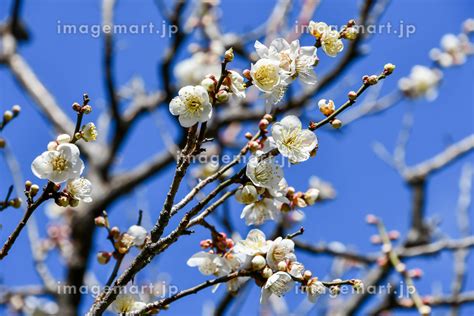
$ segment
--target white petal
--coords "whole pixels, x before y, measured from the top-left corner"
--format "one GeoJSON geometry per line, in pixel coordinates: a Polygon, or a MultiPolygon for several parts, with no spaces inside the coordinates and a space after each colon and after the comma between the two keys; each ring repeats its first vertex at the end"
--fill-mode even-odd
{"type": "Polygon", "coordinates": [[[182,127],[188,128],[192,126],[198,122],[198,120],[196,117],[188,115],[185,113],[186,114],[181,114],[179,117],[179,121],[182,127]]]}
{"type": "Polygon", "coordinates": [[[49,177],[53,171],[51,163],[52,158],[60,154],[56,151],[45,151],[47,152],[43,152],[40,156],[36,157],[32,163],[31,168],[32,171],[35,176],[41,179],[45,179],[49,178],[49,177]]]}
{"type": "Polygon", "coordinates": [[[169,107],[170,112],[174,115],[180,115],[185,109],[185,108],[184,104],[180,98],[181,97],[176,97],[171,100],[169,107]]]}
{"type": "Polygon", "coordinates": [[[301,132],[302,142],[303,148],[307,151],[312,151],[316,146],[318,142],[315,133],[309,130],[304,130],[301,132]]]}
{"type": "Polygon", "coordinates": [[[302,125],[301,122],[297,116],[293,115],[288,115],[281,120],[281,124],[286,128],[291,130],[294,129],[301,129],[302,125]]]}
{"type": "Polygon", "coordinates": [[[254,45],[255,49],[257,53],[260,58],[264,58],[267,57],[268,53],[268,48],[263,44],[257,40],[254,45]]]}
{"type": "MultiPolygon", "coordinates": [[[[209,120],[212,116],[212,107],[210,103],[208,103],[203,105],[203,110],[200,116],[199,121],[200,122],[205,122],[209,120]]],[[[206,93],[207,95],[207,92],[206,93]]]]}

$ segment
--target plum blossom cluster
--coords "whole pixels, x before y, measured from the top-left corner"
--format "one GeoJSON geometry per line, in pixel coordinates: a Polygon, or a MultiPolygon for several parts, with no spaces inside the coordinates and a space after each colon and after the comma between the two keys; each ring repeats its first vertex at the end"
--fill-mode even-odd
{"type": "Polygon", "coordinates": [[[474,44],[469,40],[469,35],[474,32],[474,19],[469,19],[464,22],[463,32],[459,34],[447,34],[442,37],[439,48],[433,48],[430,52],[431,59],[437,63],[441,67],[445,68],[464,64],[466,61],[468,56],[474,54],[474,44]]]}
{"type": "Polygon", "coordinates": [[[268,107],[279,102],[283,97],[288,86],[292,81],[298,77],[303,84],[310,85],[316,84],[316,75],[313,68],[317,64],[318,60],[316,53],[317,49],[313,46],[300,46],[299,39],[288,43],[285,39],[279,38],[272,41],[269,47],[266,46],[258,41],[256,41],[255,46],[256,51],[259,58],[256,63],[252,64],[249,74],[253,84],[264,93],[266,101],[268,107]]]}
{"type": "Polygon", "coordinates": [[[333,30],[324,23],[311,21],[308,32],[317,38],[314,46],[301,46],[299,40],[295,40],[290,43],[282,38],[274,39],[268,47],[257,40],[254,45],[258,58],[256,62],[252,64],[250,69],[245,69],[241,74],[235,70],[227,70],[225,66],[235,58],[232,49],[226,50],[219,77],[217,76],[215,48],[211,48],[210,53],[206,54],[200,51],[196,52],[193,57],[182,62],[175,68],[180,82],[187,84],[179,90],[178,95],[170,101],[169,109],[172,114],[178,117],[180,123],[183,127],[187,128],[199,123],[204,123],[211,119],[214,105],[227,102],[231,95],[241,99],[246,97],[245,90],[253,84],[264,94],[267,112],[282,99],[289,85],[297,78],[305,85],[313,85],[317,82],[314,67],[318,64],[317,47],[322,47],[326,54],[333,57],[343,50],[343,44],[341,38],[350,39],[356,38],[357,32],[354,26],[355,22],[351,20],[341,32],[333,30]],[[205,77],[199,85],[195,74],[205,77]]]}
{"type": "MultiPolygon", "coordinates": [[[[196,132],[197,125],[201,124],[201,133],[206,127],[205,123],[211,119],[217,104],[227,102],[230,97],[245,99],[247,87],[254,86],[264,94],[267,112],[258,123],[259,130],[257,134],[246,133],[247,142],[241,154],[251,153],[248,162],[244,168],[233,176],[240,185],[235,192],[235,197],[238,202],[245,205],[240,215],[247,225],[260,225],[268,221],[282,220],[291,223],[296,218],[303,218],[300,210],[323,199],[334,197],[334,190],[322,182],[303,193],[288,185],[282,168],[276,159],[286,159],[292,164],[302,163],[315,156],[318,146],[318,140],[315,133],[317,123],[311,122],[305,127],[296,115],[288,115],[279,120],[274,120],[273,108],[283,97],[289,85],[297,79],[304,85],[316,85],[314,67],[318,64],[317,48],[321,47],[326,54],[333,57],[343,50],[342,39],[353,40],[357,35],[354,21],[350,21],[340,32],[333,30],[324,23],[310,22],[309,32],[317,39],[314,46],[301,46],[298,40],[289,42],[281,38],[274,39],[268,47],[256,40],[255,47],[258,59],[247,69],[241,73],[225,68],[235,58],[231,48],[225,52],[219,77],[214,73],[210,73],[197,85],[189,85],[180,89],[177,96],[171,100],[169,107],[171,113],[177,117],[182,127],[188,128],[188,136],[196,132]],[[322,194],[318,186],[324,189],[322,194]]],[[[236,292],[242,284],[252,277],[262,289],[261,302],[265,302],[271,295],[282,296],[299,283],[312,302],[327,289],[336,295],[340,286],[346,284],[359,289],[362,285],[360,280],[321,282],[297,260],[294,250],[293,236],[268,240],[263,232],[257,229],[251,230],[246,239],[235,242],[224,233],[219,232],[202,218],[198,223],[211,230],[212,239],[202,240],[200,245],[203,250],[193,255],[187,262],[189,266],[198,268],[203,275],[220,277],[237,276],[226,280],[229,292],[236,292]]],[[[337,109],[333,101],[320,100],[319,105],[320,110],[326,118],[320,122],[328,121],[337,129],[343,124],[335,117],[338,112],[355,102],[361,92],[393,72],[395,65],[386,64],[382,75],[363,76],[363,85],[357,92],[351,91],[348,96],[349,100],[341,109],[337,109]]],[[[216,165],[207,165],[196,174],[201,178],[212,177],[220,168],[216,165]]],[[[122,238],[117,232],[113,240],[122,238]]]]}
{"type": "MultiPolygon", "coordinates": [[[[310,189],[306,193],[298,192],[287,184],[282,169],[277,162],[274,155],[279,153],[292,163],[302,162],[310,158],[314,154],[317,147],[317,137],[312,131],[302,128],[301,122],[296,116],[290,115],[272,125],[271,136],[266,136],[259,140],[249,142],[252,154],[246,167],[246,176],[250,180],[235,192],[237,201],[246,205],[240,217],[245,219],[247,225],[260,225],[269,220],[278,220],[280,216],[304,207],[314,204],[318,197],[319,192],[315,189],[310,189]]],[[[269,122],[273,118],[267,114],[263,120],[269,122]]]]}
{"type": "Polygon", "coordinates": [[[331,57],[336,57],[338,53],[342,52],[344,45],[342,41],[342,38],[350,40],[353,40],[357,37],[358,33],[354,20],[350,20],[344,28],[340,32],[333,29],[324,22],[320,22],[310,21],[308,27],[309,33],[315,37],[317,41],[316,46],[321,47],[326,54],[331,57]]]}
{"type": "MultiPolygon", "coordinates": [[[[56,193],[54,197],[56,204],[63,207],[69,206],[74,207],[78,206],[81,201],[87,203],[92,202],[92,185],[89,180],[81,176],[84,170],[84,162],[81,160],[79,147],[75,144],[80,138],[87,142],[96,140],[97,136],[96,126],[92,122],[84,125],[79,129],[76,130],[72,136],[68,134],[60,134],[55,141],[48,142],[47,150],[33,160],[31,167],[33,174],[40,179],[45,179],[54,184],[53,188],[56,193]],[[67,182],[63,191],[59,192],[62,183],[67,182]]],[[[77,126],[81,126],[83,115],[88,114],[93,110],[89,103],[88,95],[84,95],[83,104],[74,103],[72,107],[77,113],[78,117],[78,122],[77,126]]],[[[36,187],[32,187],[32,183],[26,184],[30,197],[36,194],[36,187]]]]}
{"type": "Polygon", "coordinates": [[[434,67],[428,67],[420,65],[415,65],[408,76],[400,79],[398,84],[399,88],[406,97],[414,99],[424,97],[432,102],[437,96],[437,89],[443,77],[442,69],[461,65],[465,63],[468,57],[474,54],[474,45],[470,40],[469,36],[474,32],[474,19],[467,19],[464,23],[463,28],[463,32],[459,34],[447,34],[442,37],[439,48],[433,48],[430,52],[430,57],[435,63],[434,67]]]}
{"type": "Polygon", "coordinates": [[[253,229],[248,234],[246,238],[235,243],[222,233],[219,238],[212,240],[203,240],[200,245],[204,250],[193,255],[187,262],[189,266],[198,268],[202,274],[207,275],[223,276],[236,271],[249,271],[249,276],[235,278],[227,282],[227,286],[230,291],[236,291],[242,283],[250,278],[254,279],[257,285],[261,287],[261,303],[265,303],[271,295],[280,297],[287,293],[299,283],[302,291],[306,293],[309,300],[314,303],[320,295],[324,294],[328,288],[332,294],[337,294],[341,284],[347,284],[359,289],[363,286],[361,280],[352,280],[344,282],[337,280],[330,282],[322,282],[313,276],[312,272],[306,269],[302,263],[298,262],[294,251],[295,245],[291,239],[279,237],[274,240],[267,240],[265,234],[257,229],[253,229]]]}
{"type": "Polygon", "coordinates": [[[425,97],[429,100],[434,100],[437,96],[437,88],[443,76],[441,70],[429,68],[425,66],[419,65],[415,65],[412,69],[410,74],[408,77],[404,77],[400,79],[398,84],[400,89],[407,97],[412,98],[416,98],[425,97]]]}

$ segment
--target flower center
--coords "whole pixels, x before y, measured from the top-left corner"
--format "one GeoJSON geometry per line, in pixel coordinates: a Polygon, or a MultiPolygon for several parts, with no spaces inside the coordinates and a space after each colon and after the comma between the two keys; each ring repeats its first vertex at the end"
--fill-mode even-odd
{"type": "Polygon", "coordinates": [[[56,156],[52,161],[52,163],[53,171],[57,171],[61,172],[66,170],[68,168],[67,164],[67,160],[64,157],[60,156],[56,156]]]}
{"type": "Polygon", "coordinates": [[[255,73],[255,78],[261,85],[266,86],[272,86],[276,84],[277,80],[278,73],[273,65],[264,65],[260,67],[259,67],[257,71],[255,73]]]}
{"type": "Polygon", "coordinates": [[[263,162],[259,164],[258,164],[255,170],[255,177],[258,182],[264,184],[268,182],[271,177],[271,171],[268,164],[269,163],[263,162]]]}
{"type": "Polygon", "coordinates": [[[299,132],[299,131],[295,129],[291,131],[285,131],[283,137],[283,143],[286,147],[293,148],[297,148],[301,146],[302,141],[300,137],[299,132]]]}
{"type": "Polygon", "coordinates": [[[188,111],[192,113],[195,113],[202,110],[202,103],[200,99],[196,96],[188,96],[185,101],[188,111]]]}

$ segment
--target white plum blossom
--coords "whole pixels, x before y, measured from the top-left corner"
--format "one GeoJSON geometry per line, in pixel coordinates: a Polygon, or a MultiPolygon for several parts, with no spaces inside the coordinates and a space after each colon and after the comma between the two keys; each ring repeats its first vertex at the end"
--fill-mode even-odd
{"type": "MultiPolygon", "coordinates": [[[[277,38],[271,42],[270,46],[268,47],[258,41],[255,44],[255,48],[260,58],[278,58],[280,62],[280,72],[284,75],[283,78],[294,79],[299,76],[303,83],[312,85],[316,83],[316,76],[314,72],[314,67],[318,59],[316,55],[316,47],[312,46],[307,46],[301,47],[298,39],[288,43],[284,38],[277,38]]],[[[288,79],[286,83],[290,83],[288,79]]]]}
{"type": "Polygon", "coordinates": [[[304,199],[307,204],[310,205],[310,206],[315,204],[320,195],[320,191],[318,189],[314,188],[310,188],[305,192],[304,197],[304,199]]]}
{"type": "Polygon", "coordinates": [[[84,164],[80,157],[80,153],[79,149],[76,145],[68,143],[64,143],[57,146],[56,150],[47,151],[43,152],[40,156],[36,157],[32,163],[31,168],[34,175],[41,179],[47,179],[53,182],[60,183],[70,179],[78,178],[81,174],[84,168],[84,164]]]}
{"type": "Polygon", "coordinates": [[[185,86],[178,91],[178,96],[172,99],[169,106],[170,112],[174,115],[179,116],[179,122],[184,127],[190,127],[199,122],[204,122],[210,119],[212,115],[212,105],[211,105],[208,93],[204,87],[200,86],[185,86]]]}
{"type": "Polygon", "coordinates": [[[82,127],[82,138],[87,142],[96,140],[98,135],[96,127],[94,123],[90,122],[91,123],[88,123],[82,127]]]}
{"type": "Polygon", "coordinates": [[[53,151],[57,149],[58,145],[68,143],[71,141],[71,136],[68,134],[62,134],[58,135],[55,141],[52,141],[48,143],[47,147],[48,151],[53,151]]]}
{"type": "Polygon", "coordinates": [[[133,237],[133,241],[134,243],[137,247],[141,247],[145,242],[147,235],[147,230],[143,227],[139,225],[134,225],[130,226],[127,232],[127,234],[133,237]]]}
{"type": "Polygon", "coordinates": [[[249,256],[262,255],[266,254],[270,247],[273,241],[266,240],[266,236],[261,230],[257,229],[251,229],[247,235],[246,239],[238,241],[234,247],[234,251],[237,253],[241,253],[249,256]]]}
{"type": "Polygon", "coordinates": [[[260,225],[269,220],[276,220],[279,214],[279,211],[275,204],[273,199],[268,198],[264,198],[261,200],[246,206],[243,210],[241,214],[241,218],[245,218],[246,225],[260,225]]]}
{"type": "MultiPolygon", "coordinates": [[[[318,196],[317,198],[322,200],[333,199],[336,197],[336,191],[332,185],[331,183],[327,182],[316,176],[311,176],[309,180],[309,184],[311,188],[318,190],[318,196]]],[[[312,193],[310,192],[310,194],[314,194],[312,193]]]]}
{"type": "Polygon", "coordinates": [[[301,162],[309,159],[311,151],[316,148],[318,142],[315,134],[311,131],[307,129],[302,129],[301,121],[295,115],[290,115],[285,117],[282,121],[273,124],[272,129],[272,136],[279,151],[283,156],[288,158],[293,163],[301,162]]]}
{"type": "Polygon", "coordinates": [[[288,260],[289,261],[295,261],[296,259],[294,253],[294,242],[290,239],[283,239],[282,237],[278,237],[278,238],[274,240],[267,254],[266,258],[268,266],[274,270],[277,270],[278,264],[280,262],[288,260]]]}
{"type": "Polygon", "coordinates": [[[453,34],[447,34],[442,37],[441,42],[441,49],[437,48],[433,48],[430,52],[430,57],[435,61],[442,67],[449,67],[455,65],[461,65],[465,63],[467,59],[467,55],[470,55],[474,53],[474,47],[469,38],[466,34],[461,34],[457,35],[453,34]]]}
{"type": "Polygon", "coordinates": [[[294,286],[294,282],[292,278],[288,273],[279,271],[280,272],[275,273],[270,277],[267,280],[265,284],[262,288],[261,294],[260,303],[265,303],[272,294],[273,294],[279,297],[283,296],[286,293],[294,286]]]}
{"type": "Polygon", "coordinates": [[[66,189],[69,194],[75,199],[88,203],[92,202],[92,196],[91,198],[92,190],[92,184],[88,179],[84,178],[81,178],[83,177],[71,180],[68,181],[66,189]]]}
{"type": "Polygon", "coordinates": [[[121,314],[125,313],[136,312],[143,308],[146,304],[143,302],[139,301],[137,296],[132,294],[126,294],[120,293],[115,300],[112,305],[112,309],[117,313],[121,314]]]}
{"type": "Polygon", "coordinates": [[[228,262],[222,257],[216,254],[207,252],[199,252],[195,254],[187,261],[187,265],[191,267],[198,267],[199,271],[204,275],[209,275],[222,276],[227,274],[231,270],[228,262]]]}
{"type": "Polygon", "coordinates": [[[300,53],[297,57],[296,62],[296,74],[303,84],[312,85],[316,84],[317,80],[316,75],[314,71],[314,67],[318,60],[316,53],[317,49],[313,46],[300,47],[300,53]]]}
{"type": "Polygon", "coordinates": [[[213,51],[209,52],[202,52],[200,51],[195,53],[189,58],[182,61],[178,63],[174,69],[174,74],[178,81],[180,86],[191,85],[198,85],[205,76],[210,75],[219,76],[220,72],[219,58],[219,54],[213,51]]]}
{"type": "Polygon", "coordinates": [[[250,204],[256,202],[258,199],[258,195],[257,188],[251,184],[246,184],[246,185],[236,191],[235,197],[238,202],[244,204],[250,204]]]}
{"type": "Polygon", "coordinates": [[[331,57],[334,57],[343,50],[344,46],[338,31],[333,29],[324,22],[318,22],[310,21],[308,28],[310,33],[318,39],[320,40],[321,46],[326,54],[331,57]]]}
{"type": "Polygon", "coordinates": [[[251,65],[250,74],[253,80],[254,85],[260,90],[268,94],[274,93],[280,84],[282,80],[280,72],[280,61],[276,58],[260,58],[256,63],[251,65]]]}
{"type": "Polygon", "coordinates": [[[318,279],[316,278],[312,278],[314,279],[309,280],[306,286],[307,295],[310,302],[315,303],[317,299],[320,295],[324,294],[326,290],[326,288],[322,282],[318,281],[318,279]]]}
{"type": "Polygon", "coordinates": [[[281,167],[276,164],[273,157],[268,157],[264,159],[262,156],[252,156],[247,164],[246,169],[246,175],[252,182],[255,186],[265,188],[271,191],[278,191],[280,188],[280,183],[283,178],[283,171],[281,167]]]}
{"type": "Polygon", "coordinates": [[[230,88],[233,94],[238,97],[243,99],[246,97],[245,90],[246,88],[243,77],[238,73],[235,71],[231,70],[227,72],[229,72],[230,84],[230,88]]]}
{"type": "Polygon", "coordinates": [[[442,78],[442,73],[435,69],[431,69],[427,67],[419,65],[415,65],[412,69],[410,75],[399,80],[399,87],[402,92],[409,97],[413,98],[417,98],[425,95],[427,99],[432,100],[436,98],[437,94],[437,88],[442,78]]]}

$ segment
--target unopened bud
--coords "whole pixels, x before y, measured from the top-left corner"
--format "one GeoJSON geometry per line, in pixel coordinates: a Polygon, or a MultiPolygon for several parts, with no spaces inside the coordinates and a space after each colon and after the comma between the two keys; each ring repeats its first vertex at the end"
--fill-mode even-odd
{"type": "Polygon", "coordinates": [[[105,227],[107,224],[106,220],[103,216],[99,216],[94,219],[94,221],[95,225],[99,227],[105,227]]]}
{"type": "Polygon", "coordinates": [[[72,104],[72,109],[77,112],[79,112],[81,109],[81,105],[79,103],[75,102],[72,104]]]}
{"type": "Polygon", "coordinates": [[[26,181],[25,182],[25,191],[30,191],[32,184],[32,182],[28,180],[26,181]]]}
{"type": "Polygon", "coordinates": [[[9,201],[9,205],[15,208],[20,208],[21,206],[22,200],[20,198],[16,198],[14,199],[13,199],[9,201]]]}
{"type": "Polygon", "coordinates": [[[48,143],[47,148],[48,151],[54,151],[57,149],[58,143],[56,141],[52,141],[48,143]]]}
{"type": "Polygon", "coordinates": [[[390,75],[392,72],[393,74],[393,72],[396,67],[394,64],[388,63],[384,65],[384,72],[386,75],[390,75]]]}
{"type": "Polygon", "coordinates": [[[8,110],[4,112],[3,117],[4,122],[9,122],[13,117],[14,116],[12,112],[8,110]]]}
{"type": "Polygon", "coordinates": [[[397,240],[400,236],[400,232],[395,230],[394,231],[390,231],[388,234],[388,237],[392,240],[397,240]]]}
{"type": "Polygon", "coordinates": [[[311,279],[312,275],[312,272],[309,270],[305,270],[303,276],[304,279],[307,280],[311,279]]]}
{"type": "Polygon", "coordinates": [[[76,207],[78,206],[80,201],[79,200],[75,198],[71,198],[69,201],[69,205],[72,207],[76,207]]]}
{"type": "Polygon", "coordinates": [[[113,255],[109,252],[101,251],[102,252],[98,252],[97,257],[97,261],[101,264],[107,264],[112,256],[113,255]]]}
{"type": "Polygon", "coordinates": [[[19,115],[19,114],[21,111],[21,107],[18,105],[14,105],[12,108],[13,115],[15,116],[19,115]]]}
{"type": "Polygon", "coordinates": [[[83,106],[81,111],[85,114],[88,114],[92,112],[92,107],[90,105],[87,105],[83,106]]]}
{"type": "Polygon", "coordinates": [[[265,114],[263,117],[264,120],[265,118],[268,122],[272,122],[273,120],[273,116],[270,114],[265,114]]]}
{"type": "Polygon", "coordinates": [[[255,270],[259,270],[263,269],[266,265],[266,261],[264,257],[260,255],[256,255],[251,261],[252,267],[255,270]]]}
{"type": "Polygon", "coordinates": [[[371,214],[368,214],[366,217],[366,222],[369,224],[376,224],[378,223],[378,219],[375,215],[371,214]]]}
{"type": "Polygon", "coordinates": [[[117,239],[120,235],[120,229],[117,227],[115,226],[110,229],[110,235],[115,239],[117,239]]]}
{"type": "Polygon", "coordinates": [[[232,47],[230,48],[225,52],[224,57],[224,58],[226,62],[230,62],[233,61],[234,57],[233,49],[232,47]]]}
{"type": "Polygon", "coordinates": [[[334,119],[331,123],[331,124],[333,128],[338,129],[342,127],[342,121],[338,119],[334,119]]]}
{"type": "Polygon", "coordinates": [[[263,131],[266,130],[267,126],[268,128],[269,122],[269,121],[265,119],[261,119],[258,126],[259,126],[259,129],[263,131]]]}
{"type": "Polygon", "coordinates": [[[365,82],[366,83],[370,85],[373,85],[377,84],[378,80],[378,77],[376,75],[373,75],[369,76],[365,82]]]}
{"type": "Polygon", "coordinates": [[[421,269],[417,268],[413,269],[412,269],[408,271],[410,277],[413,278],[421,278],[423,274],[423,271],[421,269]]]}
{"type": "Polygon", "coordinates": [[[429,316],[431,313],[431,307],[427,305],[424,305],[419,308],[419,312],[421,316],[429,316]]]}
{"type": "Polygon", "coordinates": [[[252,72],[248,69],[245,69],[243,72],[243,76],[248,80],[252,80],[251,73],[252,72]]]}
{"type": "Polygon", "coordinates": [[[248,144],[249,148],[251,151],[255,151],[259,149],[260,147],[259,143],[255,141],[250,141],[248,144]]]}
{"type": "Polygon", "coordinates": [[[39,188],[40,189],[38,185],[34,184],[32,185],[31,186],[31,187],[29,191],[30,196],[32,197],[37,196],[35,195],[39,192],[39,188]]]}
{"type": "Polygon", "coordinates": [[[287,269],[287,263],[284,261],[282,261],[278,263],[277,268],[280,271],[286,271],[287,269]]]}
{"type": "Polygon", "coordinates": [[[0,138],[0,148],[4,148],[6,145],[6,141],[2,138],[0,138]]]}
{"type": "Polygon", "coordinates": [[[348,96],[349,100],[353,101],[357,99],[357,93],[354,91],[350,91],[348,94],[348,96]]]}
{"type": "Polygon", "coordinates": [[[61,135],[57,136],[56,140],[58,144],[60,144],[69,143],[71,140],[71,136],[67,134],[59,134],[61,135]]]}
{"type": "Polygon", "coordinates": [[[253,138],[253,134],[249,132],[246,132],[244,136],[245,138],[250,140],[251,139],[253,138]]]}
{"type": "Polygon", "coordinates": [[[216,95],[216,97],[217,101],[223,103],[228,101],[229,99],[229,94],[228,92],[224,90],[220,90],[216,95]]]}
{"type": "Polygon", "coordinates": [[[343,34],[344,38],[348,39],[349,40],[353,40],[357,38],[358,32],[356,28],[350,27],[346,29],[343,34]]]}
{"type": "Polygon", "coordinates": [[[212,240],[208,239],[206,240],[202,240],[200,243],[200,247],[204,249],[206,249],[212,247],[212,240]]]}
{"type": "Polygon", "coordinates": [[[265,267],[262,272],[262,277],[266,279],[270,278],[273,274],[273,272],[269,267],[265,267]]]}
{"type": "Polygon", "coordinates": [[[210,78],[206,78],[201,81],[201,86],[202,86],[209,92],[214,92],[214,91],[216,85],[215,81],[210,78]]]}
{"type": "Polygon", "coordinates": [[[65,207],[69,206],[69,200],[67,196],[62,196],[58,197],[55,201],[58,206],[65,207]]]}

